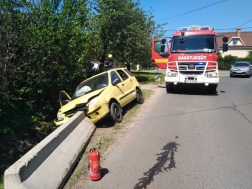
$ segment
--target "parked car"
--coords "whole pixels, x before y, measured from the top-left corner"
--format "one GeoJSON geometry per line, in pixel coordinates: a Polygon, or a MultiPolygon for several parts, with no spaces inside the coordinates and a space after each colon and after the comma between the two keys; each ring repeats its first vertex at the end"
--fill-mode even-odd
{"type": "Polygon", "coordinates": [[[240,61],[238,62],[237,62],[233,65],[232,66],[230,70],[230,77],[232,77],[238,75],[243,75],[249,77],[251,77],[252,71],[252,70],[250,62],[246,61],[240,61]]]}
{"type": "Polygon", "coordinates": [[[65,122],[78,111],[85,111],[87,116],[95,123],[107,115],[115,122],[121,122],[123,117],[122,114],[122,107],[126,105],[135,99],[139,103],[143,103],[144,101],[140,86],[136,78],[131,72],[124,68],[115,68],[96,75],[84,81],[78,85],[75,92],[71,98],[65,91],[61,91],[59,95],[61,108],[59,110],[57,114],[57,120],[55,120],[55,125],[60,125],[65,122]]]}

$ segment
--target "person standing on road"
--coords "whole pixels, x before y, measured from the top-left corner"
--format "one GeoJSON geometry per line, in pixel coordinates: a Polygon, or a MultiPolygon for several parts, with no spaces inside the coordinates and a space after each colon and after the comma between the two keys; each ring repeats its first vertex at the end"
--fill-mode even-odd
{"type": "Polygon", "coordinates": [[[130,63],[127,63],[127,68],[130,72],[130,63]]]}
{"type": "Polygon", "coordinates": [[[137,64],[137,72],[141,71],[140,70],[140,66],[141,65],[137,64]]]}
{"type": "Polygon", "coordinates": [[[106,60],[104,65],[107,70],[111,69],[111,68],[115,67],[115,63],[113,61],[113,57],[110,53],[108,56],[108,59],[106,60]]]}

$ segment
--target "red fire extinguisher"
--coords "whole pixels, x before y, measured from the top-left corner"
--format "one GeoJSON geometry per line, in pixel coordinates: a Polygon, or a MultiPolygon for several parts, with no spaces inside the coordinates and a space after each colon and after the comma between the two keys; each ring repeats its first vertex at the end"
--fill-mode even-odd
{"type": "Polygon", "coordinates": [[[101,178],[100,163],[100,152],[98,151],[94,148],[90,149],[89,155],[89,159],[90,175],[90,179],[94,181],[97,180],[99,180],[101,178]]]}

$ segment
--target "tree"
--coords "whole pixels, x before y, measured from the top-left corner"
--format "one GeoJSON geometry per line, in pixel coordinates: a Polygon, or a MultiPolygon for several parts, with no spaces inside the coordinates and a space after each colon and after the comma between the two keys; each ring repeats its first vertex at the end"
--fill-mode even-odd
{"type": "Polygon", "coordinates": [[[152,34],[156,28],[155,23],[151,12],[146,13],[143,9],[138,6],[140,5],[139,1],[135,2],[128,0],[94,0],[92,6],[94,10],[92,18],[92,34],[96,57],[99,61],[104,62],[106,58],[107,54],[111,53],[115,57],[117,61],[131,63],[129,62],[144,64],[151,61],[151,46],[152,34]]]}
{"type": "Polygon", "coordinates": [[[53,115],[55,116],[59,106],[58,99],[58,92],[64,89],[70,92],[74,92],[74,87],[85,78],[88,76],[82,72],[82,69],[89,70],[91,65],[86,57],[86,50],[88,46],[89,34],[87,29],[88,24],[89,11],[86,0],[78,0],[52,1],[48,0],[40,1],[35,4],[30,2],[14,0],[14,1],[0,1],[1,13],[1,19],[0,64],[0,76],[1,80],[0,91],[0,110],[0,114],[1,124],[0,133],[5,132],[7,127],[20,128],[34,124],[34,120],[43,119],[51,120],[53,115]],[[14,111],[19,116],[13,116],[14,111]]]}

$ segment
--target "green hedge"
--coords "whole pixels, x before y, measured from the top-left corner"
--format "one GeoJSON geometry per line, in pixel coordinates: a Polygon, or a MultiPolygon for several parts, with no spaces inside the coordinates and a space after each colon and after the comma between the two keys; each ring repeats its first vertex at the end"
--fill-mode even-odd
{"type": "Polygon", "coordinates": [[[219,70],[229,70],[231,68],[231,64],[232,65],[237,61],[249,61],[252,65],[252,56],[249,54],[247,57],[243,58],[238,58],[231,55],[226,55],[228,56],[223,57],[220,55],[218,55],[219,70]]]}

